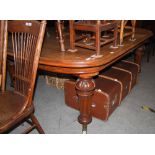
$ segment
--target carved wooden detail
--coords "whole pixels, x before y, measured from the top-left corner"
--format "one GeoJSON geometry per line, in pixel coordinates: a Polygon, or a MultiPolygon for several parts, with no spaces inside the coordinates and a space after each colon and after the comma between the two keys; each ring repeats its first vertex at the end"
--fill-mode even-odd
{"type": "Polygon", "coordinates": [[[80,110],[80,114],[78,118],[79,122],[80,123],[85,125],[89,124],[92,120],[91,111],[91,106],[92,102],[91,104],[92,97],[94,93],[95,87],[95,83],[93,79],[89,77],[90,78],[79,78],[76,83],[76,87],[78,98],[80,110]]]}

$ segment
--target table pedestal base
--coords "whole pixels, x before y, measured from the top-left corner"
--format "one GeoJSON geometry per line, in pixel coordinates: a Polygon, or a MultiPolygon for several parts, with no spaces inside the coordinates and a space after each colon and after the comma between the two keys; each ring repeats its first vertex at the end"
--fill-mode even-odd
{"type": "Polygon", "coordinates": [[[78,97],[78,99],[80,110],[80,114],[78,118],[79,123],[83,125],[83,130],[82,128],[83,133],[87,133],[87,126],[90,122],[91,124],[92,118],[91,111],[92,99],[94,92],[95,88],[95,84],[94,80],[90,77],[81,77],[77,80],[76,85],[76,89],[78,97]]]}

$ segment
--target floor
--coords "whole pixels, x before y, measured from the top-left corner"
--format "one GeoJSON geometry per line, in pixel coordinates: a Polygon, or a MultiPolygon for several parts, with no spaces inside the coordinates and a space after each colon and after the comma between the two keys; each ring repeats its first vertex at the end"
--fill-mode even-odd
{"type": "MultiPolygon", "coordinates": [[[[155,134],[155,113],[143,110],[141,106],[145,105],[149,106],[155,110],[155,97],[154,99],[155,91],[155,56],[151,56],[149,64],[146,61],[146,55],[144,55],[142,62],[142,68],[137,85],[133,88],[131,92],[123,101],[121,105],[115,111],[110,117],[108,121],[104,122],[95,118],[94,117],[92,123],[88,127],[88,134],[125,134],[127,133],[132,134],[155,134]]],[[[81,125],[77,122],[77,117],[79,114],[77,111],[66,106],[64,102],[64,94],[63,90],[60,90],[50,86],[46,85],[46,81],[43,76],[39,76],[37,83],[36,90],[34,98],[35,109],[35,113],[42,126],[47,134],[81,134],[81,125]]],[[[23,124],[10,133],[19,133],[28,125],[24,122],[23,124]]],[[[30,133],[37,133],[37,131],[35,130],[30,133]]]]}

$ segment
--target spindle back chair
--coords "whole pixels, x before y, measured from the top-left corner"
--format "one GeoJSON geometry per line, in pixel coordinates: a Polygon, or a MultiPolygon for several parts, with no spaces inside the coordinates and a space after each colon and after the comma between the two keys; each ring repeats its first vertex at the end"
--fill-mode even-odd
{"type": "Polygon", "coordinates": [[[97,51],[96,52],[96,56],[94,57],[98,57],[103,56],[100,54],[100,50],[101,46],[102,46],[111,42],[113,42],[113,45],[110,47],[117,48],[117,34],[119,21],[111,20],[112,21],[102,20],[80,20],[78,21],[70,21],[70,47],[69,51],[71,52],[75,52],[78,50],[74,48],[76,47],[74,46],[78,46],[80,47],[89,49],[97,51]],[[94,40],[94,42],[88,44],[80,40],[84,38],[82,37],[84,36],[77,38],[77,31],[89,32],[94,34],[94,37],[92,37],[92,40],[94,40]],[[108,30],[113,30],[113,37],[111,38],[103,38],[101,37],[101,33],[103,32],[110,31],[108,30]]]}
{"type": "Polygon", "coordinates": [[[4,108],[5,114],[1,113],[1,109],[0,111],[0,133],[3,132],[7,131],[9,129],[14,125],[27,118],[29,118],[33,121],[29,123],[33,125],[23,133],[27,133],[31,131],[31,130],[35,128],[37,129],[39,133],[44,133],[44,132],[36,118],[33,113],[34,109],[33,103],[32,101],[34,89],[35,82],[37,71],[39,59],[45,31],[46,23],[45,21],[40,22],[38,21],[8,21],[8,31],[11,36],[11,44],[10,48],[12,49],[14,58],[15,71],[14,76],[15,80],[14,87],[14,91],[12,92],[8,92],[2,93],[0,94],[0,108],[4,108]],[[1,104],[1,102],[7,102],[5,106],[1,104]],[[2,114],[2,116],[5,119],[1,119],[1,116],[2,114]],[[14,103],[9,103],[11,101],[14,103]]]}
{"type": "Polygon", "coordinates": [[[33,92],[36,74],[39,58],[40,52],[39,54],[38,49],[40,49],[41,44],[40,46],[39,39],[43,37],[41,36],[39,36],[40,26],[37,22],[38,21],[17,21],[19,22],[13,21],[9,21],[8,24],[8,30],[11,34],[12,40],[12,47],[14,56],[15,74],[14,72],[15,82],[15,91],[26,97],[28,96],[32,96],[33,92]]]}
{"type": "Polygon", "coordinates": [[[6,58],[7,54],[6,50],[7,40],[7,21],[1,20],[0,23],[0,91],[4,91],[5,90],[5,86],[6,72],[6,58]]]}

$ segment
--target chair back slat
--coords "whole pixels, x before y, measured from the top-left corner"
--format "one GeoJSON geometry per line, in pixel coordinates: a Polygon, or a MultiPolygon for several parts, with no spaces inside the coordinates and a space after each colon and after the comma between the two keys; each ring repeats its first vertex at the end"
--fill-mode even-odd
{"type": "Polygon", "coordinates": [[[15,70],[14,79],[15,77],[15,86],[14,84],[15,91],[25,96],[26,97],[31,98],[33,94],[34,85],[36,77],[37,69],[43,40],[44,32],[45,32],[46,22],[44,21],[41,22],[37,21],[9,21],[8,24],[8,30],[11,34],[12,38],[12,46],[14,58],[15,70]]]}
{"type": "Polygon", "coordinates": [[[32,78],[33,66],[34,57],[35,53],[35,50],[37,42],[37,37],[32,35],[32,34],[20,32],[12,32],[12,41],[14,54],[15,66],[15,76],[14,74],[15,80],[15,90],[21,93],[22,94],[27,96],[28,94],[28,89],[26,88],[29,88],[31,83],[32,78]]]}

